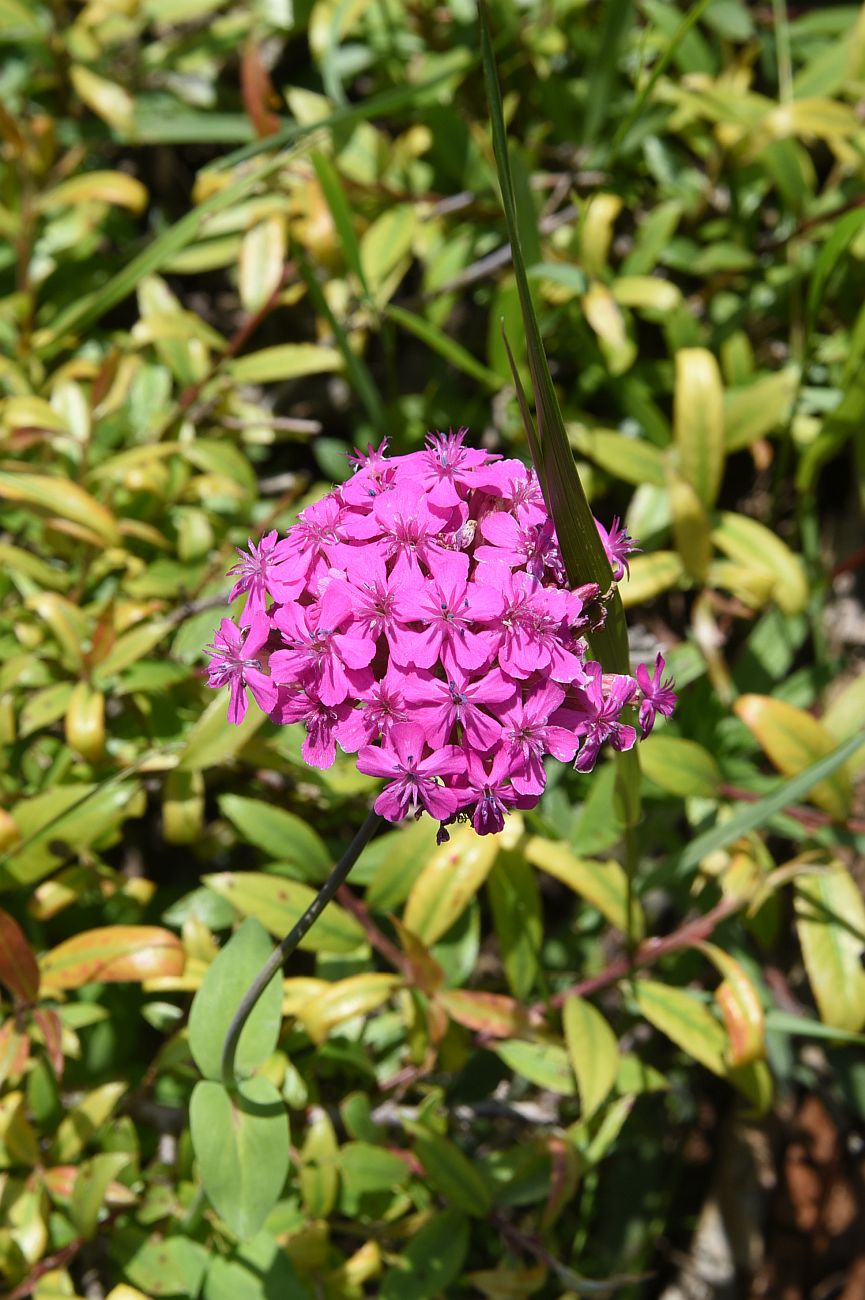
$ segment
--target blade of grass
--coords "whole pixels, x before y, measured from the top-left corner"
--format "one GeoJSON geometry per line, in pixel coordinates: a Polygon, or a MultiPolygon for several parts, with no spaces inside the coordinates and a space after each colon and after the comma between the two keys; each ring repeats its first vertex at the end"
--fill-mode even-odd
{"type": "Polygon", "coordinates": [[[682,874],[697,866],[702,859],[747,834],[762,827],[788,806],[802,799],[810,790],[837,770],[861,747],[862,737],[857,732],[832,752],[792,778],[779,784],[771,793],[758,801],[741,806],[727,819],[692,840],[680,855],[676,864],[676,874],[682,874]]]}
{"type": "MultiPolygon", "coordinates": [[[[495,157],[525,332],[528,362],[533,384],[541,456],[536,466],[555,526],[566,571],[572,586],[594,581],[608,597],[606,627],[591,637],[592,649],[608,672],[629,673],[630,667],[627,632],[622,603],[574,462],[546,356],[527,275],[517,206],[515,201],[501,95],[486,2],[480,0],[481,50],[495,157]]],[[[639,815],[639,765],[635,752],[617,756],[618,789],[626,824],[634,825],[639,815]]]]}
{"type": "Polygon", "coordinates": [[[336,169],[328,157],[317,152],[312,155],[313,166],[339,236],[346,263],[357,279],[361,286],[364,298],[369,301],[371,295],[362,265],[359,242],[352,222],[350,209],[336,169]]]}
{"type": "Polygon", "coordinates": [[[498,390],[501,385],[501,377],[488,369],[465,348],[424,318],[394,304],[385,307],[385,315],[423,342],[451,365],[467,374],[491,390],[498,390]]]}
{"type": "Polygon", "coordinates": [[[317,280],[314,269],[304,253],[298,252],[297,261],[314,309],[326,320],[333,333],[335,342],[343,357],[348,378],[364,405],[373,427],[381,438],[388,432],[388,423],[385,408],[375,383],[366,364],[353,350],[345,330],[333,313],[317,280]]]}

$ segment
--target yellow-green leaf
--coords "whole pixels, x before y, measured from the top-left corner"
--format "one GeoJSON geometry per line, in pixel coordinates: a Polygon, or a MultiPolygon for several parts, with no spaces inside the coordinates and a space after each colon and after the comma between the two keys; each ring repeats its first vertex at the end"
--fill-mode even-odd
{"type": "MultiPolygon", "coordinates": [[[[750,694],[739,697],[734,707],[737,714],[754,735],[775,767],[785,776],[794,776],[833,751],[838,743],[829,731],[816,719],[804,711],[785,701],[762,695],[750,694]]],[[[842,767],[812,789],[809,798],[836,819],[843,820],[849,813],[852,791],[849,773],[842,767]]]]}
{"type": "Polygon", "coordinates": [[[0,472],[0,498],[19,504],[36,507],[41,511],[82,525],[109,544],[117,543],[119,536],[117,523],[110,511],[76,483],[67,478],[30,474],[0,472]]]}
{"type": "MultiPolygon", "coordinates": [[[[838,743],[859,732],[865,736],[865,673],[860,672],[858,676],[835,696],[823,715],[822,724],[838,743]]],[[[855,777],[865,766],[865,738],[863,745],[848,762],[848,769],[855,777]]]]}
{"type": "Polygon", "coordinates": [[[483,884],[498,852],[498,836],[478,836],[470,826],[458,826],[452,830],[450,840],[435,849],[424,869],[415,882],[406,902],[403,919],[406,927],[428,945],[435,943],[454,923],[483,884]]]}
{"type": "Polygon", "coordinates": [[[783,370],[756,380],[745,387],[727,390],[724,395],[725,446],[728,453],[741,450],[784,425],[789,418],[799,382],[799,371],[797,366],[789,366],[783,370]]]}
{"type": "Polygon", "coordinates": [[[669,496],[675,542],[686,573],[697,582],[702,582],[705,577],[711,557],[711,532],[707,511],[695,489],[687,479],[675,473],[670,474],[669,496]]]}
{"type": "Polygon", "coordinates": [[[333,1029],[340,1024],[373,1011],[392,996],[402,983],[400,976],[385,973],[371,972],[356,975],[333,983],[311,1003],[298,1011],[298,1017],[315,1043],[323,1043],[333,1029]]]}
{"type": "Polygon", "coordinates": [[[660,733],[651,735],[640,744],[639,751],[641,766],[646,775],[663,789],[681,797],[696,796],[711,798],[717,795],[721,774],[713,757],[704,747],[693,741],[660,733]]]}
{"type": "Polygon", "coordinates": [[[644,275],[620,276],[611,286],[614,298],[621,305],[635,309],[667,314],[674,310],[682,302],[682,294],[678,286],[670,281],[653,276],[644,275]]]}
{"type": "MultiPolygon", "coordinates": [[[[576,857],[565,844],[534,836],[525,845],[525,854],[528,860],[569,887],[594,906],[615,926],[621,930],[626,930],[628,921],[628,894],[626,874],[620,864],[612,860],[600,861],[576,857]]],[[[639,902],[632,899],[632,927],[634,937],[639,937],[644,932],[644,918],[639,902]]]]}
{"type": "Polygon", "coordinates": [[[634,991],[639,1010],[649,1022],[687,1054],[718,1075],[723,1076],[727,1073],[726,1059],[729,1043],[724,1029],[705,1004],[688,990],[641,978],[636,983],[634,991]]]}
{"type": "Polygon", "coordinates": [[[425,1130],[419,1124],[412,1124],[408,1126],[414,1135],[414,1149],[432,1186],[452,1205],[475,1217],[485,1218],[493,1204],[491,1190],[477,1166],[449,1139],[425,1130]]]}
{"type": "Polygon", "coordinates": [[[228,700],[228,688],[223,688],[215,697],[195,722],[188,733],[185,747],[181,754],[178,765],[183,770],[202,770],[212,766],[221,766],[237,755],[266,719],[266,715],[252,703],[242,723],[236,725],[228,722],[227,716],[228,700]]]}
{"type": "Polygon", "coordinates": [[[307,343],[294,343],[273,346],[246,355],[231,362],[225,367],[237,384],[256,384],[282,381],[319,373],[335,372],[341,369],[343,364],[342,356],[338,349],[307,343]]]}
{"type": "Polygon", "coordinates": [[[664,452],[644,439],[628,437],[612,430],[589,428],[577,423],[569,423],[567,427],[568,439],[576,450],[622,481],[638,486],[644,482],[662,487],[666,485],[664,452]]]}
{"type": "Polygon", "coordinates": [[[728,557],[744,567],[764,571],[772,576],[772,597],[784,612],[790,614],[800,613],[806,606],[808,598],[808,584],[802,562],[779,537],[757,521],[738,513],[726,512],[721,515],[718,526],[712,531],[712,542],[728,557]]]}
{"type": "Polygon", "coordinates": [[[681,556],[675,551],[659,551],[649,554],[636,556],[630,563],[630,575],[618,586],[625,608],[630,608],[651,601],[668,589],[678,585],[686,575],[681,556]]]}
{"type": "Polygon", "coordinates": [[[796,925],[810,984],[823,1022],[835,1028],[856,1032],[865,1027],[865,972],[862,961],[865,950],[865,907],[860,890],[850,874],[840,862],[830,861],[824,870],[798,876],[795,882],[795,905],[796,925]]]}
{"type": "MultiPolygon", "coordinates": [[[[226,898],[243,916],[254,916],[276,937],[281,938],[291,929],[315,897],[315,891],[301,883],[282,876],[255,872],[232,873],[227,872],[202,876],[203,883],[221,897],[226,898]]],[[[332,901],[299,944],[301,948],[309,951],[343,953],[355,950],[366,938],[357,920],[332,901]]]]}
{"type": "Polygon", "coordinates": [[[616,1036],[604,1016],[589,1002],[572,994],[565,1002],[562,1012],[566,1044],[580,1099],[582,1119],[587,1120],[596,1112],[608,1095],[616,1080],[619,1069],[619,1050],[616,1036]]]}
{"type": "Polygon", "coordinates": [[[681,472],[695,490],[702,504],[708,508],[714,504],[722,478],[725,454],[723,388],[718,364],[713,354],[703,348],[682,348],[675,355],[674,436],[681,472]]]}
{"type": "Polygon", "coordinates": [[[78,933],[45,954],[40,961],[43,989],[59,990],[77,988],[89,982],[141,982],[158,976],[177,976],[182,973],[185,962],[184,946],[178,936],[163,927],[130,925],[111,925],[78,933]]]}
{"type": "Polygon", "coordinates": [[[567,1051],[557,1043],[511,1039],[494,1045],[494,1051],[515,1074],[543,1088],[561,1095],[574,1095],[576,1088],[567,1051]]]}

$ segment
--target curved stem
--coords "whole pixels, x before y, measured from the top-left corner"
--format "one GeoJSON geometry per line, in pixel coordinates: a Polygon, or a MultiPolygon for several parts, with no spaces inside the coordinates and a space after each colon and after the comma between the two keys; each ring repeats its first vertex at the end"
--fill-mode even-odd
{"type": "Polygon", "coordinates": [[[222,1052],[222,1080],[227,1089],[236,1087],[235,1059],[239,1038],[250,1015],[265,989],[288,956],[292,954],[320,914],[345,880],[366,845],[373,837],[382,822],[380,816],[371,810],[343,856],[334,868],[309,906],[290,931],[273,951],[244,996],[229,1026],[222,1052]]]}

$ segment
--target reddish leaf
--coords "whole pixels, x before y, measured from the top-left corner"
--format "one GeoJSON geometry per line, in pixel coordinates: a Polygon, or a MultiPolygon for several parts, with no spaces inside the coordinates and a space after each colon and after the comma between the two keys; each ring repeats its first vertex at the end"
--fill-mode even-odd
{"type": "Polygon", "coordinates": [[[21,1076],[27,1065],[30,1049],[29,1035],[18,1032],[13,1019],[7,1019],[0,1027],[0,1084],[7,1079],[15,1079],[21,1076]]]}
{"type": "Polygon", "coordinates": [[[457,989],[441,991],[436,996],[438,1001],[454,1020],[468,1028],[490,1037],[509,1038],[525,1029],[527,1020],[524,1010],[514,999],[500,994],[457,989]]]}
{"type": "Polygon", "coordinates": [[[23,932],[17,922],[7,913],[0,908],[0,980],[16,998],[28,1002],[34,1001],[38,993],[39,985],[39,968],[34,954],[23,932]]]}
{"type": "Polygon", "coordinates": [[[79,933],[46,954],[41,961],[43,982],[52,989],[71,989],[90,982],[138,982],[157,977],[176,976],[182,973],[185,961],[184,949],[179,937],[164,928],[152,926],[114,925],[79,933]]]}
{"type": "Polygon", "coordinates": [[[65,1060],[62,1045],[62,1026],[58,1014],[52,1010],[35,1010],[32,1017],[41,1032],[49,1061],[59,1082],[62,1077],[64,1070],[65,1060]]]}
{"type": "Polygon", "coordinates": [[[241,90],[244,106],[258,137],[266,137],[278,131],[280,126],[280,119],[271,109],[272,105],[279,103],[267,70],[262,62],[258,48],[250,40],[244,48],[240,68],[241,90]]]}

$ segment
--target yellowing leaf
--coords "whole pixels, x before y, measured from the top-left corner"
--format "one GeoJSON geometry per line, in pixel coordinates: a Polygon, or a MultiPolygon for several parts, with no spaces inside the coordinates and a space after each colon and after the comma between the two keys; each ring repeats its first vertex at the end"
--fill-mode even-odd
{"type": "Polygon", "coordinates": [[[81,202],[97,201],[127,208],[136,213],[144,212],[148,201],[148,191],[140,181],[126,173],[115,171],[89,171],[69,178],[41,195],[37,205],[40,210],[48,211],[65,206],[73,206],[81,202]]]}
{"type": "Polygon", "coordinates": [[[458,826],[452,830],[450,840],[436,849],[413,886],[406,903],[403,919],[406,927],[428,945],[434,944],[457,920],[483,883],[498,853],[498,836],[479,837],[470,826],[458,826]]]}
{"type": "Polygon", "coordinates": [[[851,137],[861,131],[861,123],[854,109],[838,100],[820,97],[809,97],[778,105],[763,120],[760,127],[777,140],[792,136],[815,137],[831,143],[851,137]]]}
{"type": "Polygon", "coordinates": [[[685,570],[681,557],[675,551],[660,551],[649,554],[638,555],[630,561],[630,575],[618,586],[625,609],[649,602],[670,588],[679,584],[685,576],[685,570]]]}
{"type": "Polygon", "coordinates": [[[779,537],[759,522],[739,513],[727,512],[721,514],[718,526],[712,531],[712,541],[729,558],[746,568],[765,572],[772,577],[771,595],[785,613],[792,614],[799,613],[806,607],[808,596],[808,584],[801,559],[791,551],[779,537]]]}
{"type": "Polygon", "coordinates": [[[244,236],[241,246],[239,266],[239,288],[242,305],[249,312],[256,312],[270,299],[281,283],[287,250],[287,235],[285,219],[281,215],[275,214],[252,226],[244,236]]]}
{"type": "Polygon", "coordinates": [[[622,374],[632,365],[637,353],[636,345],[628,336],[623,315],[619,306],[608,287],[600,282],[594,282],[580,301],[587,321],[596,335],[610,371],[614,375],[622,374]]]}
{"type": "Polygon", "coordinates": [[[76,483],[67,478],[30,474],[0,472],[0,499],[35,507],[40,510],[84,526],[110,544],[117,543],[119,536],[116,520],[106,508],[76,483]]]}
{"type": "MultiPolygon", "coordinates": [[[[528,860],[569,887],[597,908],[613,925],[622,930],[627,929],[627,880],[623,868],[615,861],[598,861],[576,857],[565,844],[535,836],[526,843],[525,855],[528,860]]],[[[634,936],[639,937],[644,931],[644,917],[638,901],[632,899],[632,924],[634,936]]]]}
{"type": "Polygon", "coordinates": [[[402,984],[401,976],[384,973],[372,972],[355,975],[331,984],[310,1004],[298,1010],[297,1016],[315,1043],[323,1043],[334,1028],[338,1025],[374,1010],[389,998],[402,984]]]}
{"type": "Polygon", "coordinates": [[[78,933],[44,955],[40,962],[43,989],[58,990],[76,988],[91,982],[139,982],[158,976],[177,976],[183,971],[185,959],[183,946],[178,936],[160,926],[112,925],[78,933]]]}
{"type": "Polygon", "coordinates": [[[810,984],[823,1022],[835,1028],[856,1032],[865,1027],[865,972],[862,961],[865,950],[865,907],[859,887],[841,862],[831,861],[824,870],[798,876],[795,882],[795,905],[796,925],[810,984]]]}
{"type": "Polygon", "coordinates": [[[619,1067],[619,1050],[616,1036],[604,1016],[589,1002],[572,994],[565,1002],[562,1013],[565,1038],[570,1061],[576,1078],[583,1120],[588,1120],[596,1112],[608,1095],[616,1080],[619,1067]]]}
{"type": "Polygon", "coordinates": [[[79,65],[73,64],[70,70],[70,79],[77,94],[86,105],[112,128],[122,134],[128,133],[133,126],[135,106],[132,97],[118,84],[94,73],[89,69],[79,65]]]}
{"type": "MultiPolygon", "coordinates": [[[[749,693],[740,697],[733,706],[738,715],[755,736],[774,766],[785,776],[794,776],[836,749],[836,740],[819,721],[804,711],[783,700],[749,693]]],[[[834,818],[842,820],[848,816],[852,792],[849,774],[842,767],[813,788],[809,797],[834,818]]]]}
{"type": "Polygon", "coordinates": [[[695,490],[700,501],[708,508],[714,504],[720,486],[725,458],[723,388],[719,368],[714,356],[705,348],[686,348],[676,351],[675,362],[676,374],[674,398],[674,437],[682,473],[695,490]]]}
{"type": "Polygon", "coordinates": [[[765,1017],[758,990],[742,964],[721,948],[709,943],[701,943],[699,947],[717,968],[723,977],[722,982],[715,991],[715,1000],[721,1012],[729,1039],[728,1063],[734,1068],[748,1065],[765,1057],[765,1017]]]}
{"type": "Polygon", "coordinates": [[[436,995],[436,1001],[443,1006],[452,1019],[472,1030],[489,1036],[506,1038],[517,1035],[527,1027],[527,1019],[522,1007],[515,999],[497,993],[460,989],[440,990],[436,995]]]}
{"type": "Polygon", "coordinates": [[[658,448],[644,439],[629,437],[611,430],[591,428],[575,423],[567,425],[568,438],[575,449],[592,460],[612,475],[635,486],[646,483],[661,487],[666,485],[664,453],[658,448]]]}

